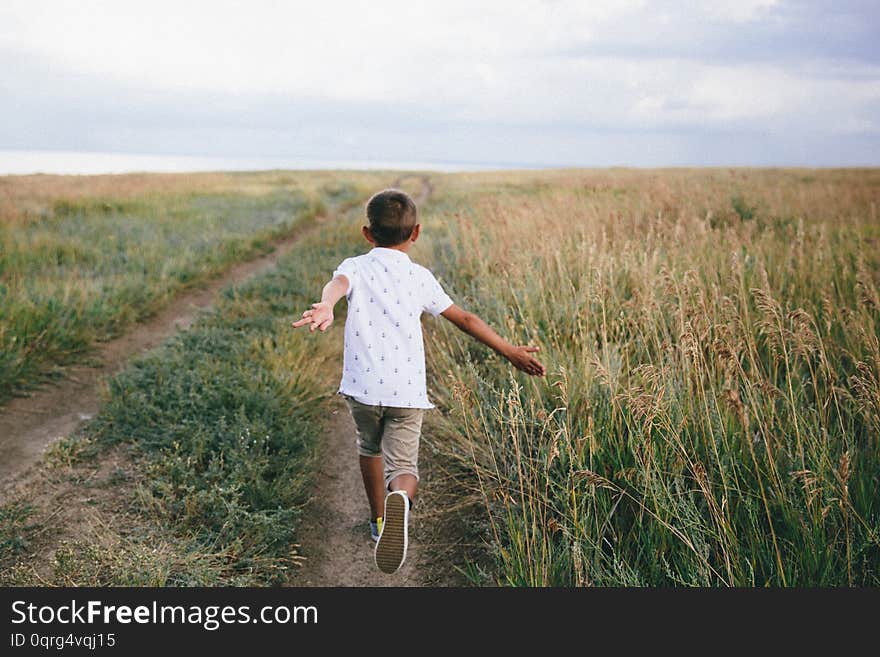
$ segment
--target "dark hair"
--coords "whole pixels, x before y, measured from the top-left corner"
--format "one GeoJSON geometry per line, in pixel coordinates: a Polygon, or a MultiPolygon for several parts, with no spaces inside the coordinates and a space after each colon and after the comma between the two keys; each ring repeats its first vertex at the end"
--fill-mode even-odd
{"type": "Polygon", "coordinates": [[[412,198],[404,192],[396,189],[387,189],[373,195],[366,204],[366,214],[369,221],[369,229],[372,236],[378,246],[395,246],[404,242],[409,239],[417,222],[417,207],[412,198]]]}

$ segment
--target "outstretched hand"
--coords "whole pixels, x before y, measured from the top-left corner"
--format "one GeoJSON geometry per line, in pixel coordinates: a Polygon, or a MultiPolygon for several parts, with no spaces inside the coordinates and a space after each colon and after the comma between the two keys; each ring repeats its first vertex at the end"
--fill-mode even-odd
{"type": "Polygon", "coordinates": [[[320,302],[312,304],[312,308],[304,312],[301,319],[292,323],[292,327],[297,328],[302,326],[309,325],[309,329],[312,333],[317,329],[323,332],[332,325],[334,317],[332,308],[329,304],[320,302]]]}
{"type": "Polygon", "coordinates": [[[535,346],[513,346],[509,353],[505,354],[506,358],[518,369],[532,376],[544,376],[546,372],[545,366],[529,354],[535,353],[539,351],[539,347],[535,346]]]}

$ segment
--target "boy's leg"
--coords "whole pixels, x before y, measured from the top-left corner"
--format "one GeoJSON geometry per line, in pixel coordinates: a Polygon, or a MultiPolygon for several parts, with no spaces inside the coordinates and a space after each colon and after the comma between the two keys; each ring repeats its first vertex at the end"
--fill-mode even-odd
{"type": "Polygon", "coordinates": [[[408,546],[408,521],[409,509],[417,490],[418,477],[417,460],[423,413],[420,409],[386,408],[382,438],[382,448],[385,464],[385,481],[390,492],[386,496],[383,517],[383,528],[374,555],[376,565],[382,572],[390,574],[398,570],[405,560],[408,546]]]}
{"type": "Polygon", "coordinates": [[[381,446],[384,457],[385,480],[388,492],[399,490],[405,491],[410,500],[414,500],[418,486],[418,457],[421,429],[424,413],[422,409],[387,408],[383,417],[384,424],[381,446]]]}
{"type": "Polygon", "coordinates": [[[384,426],[382,433],[382,453],[385,457],[385,482],[389,491],[401,490],[405,491],[410,500],[414,500],[419,486],[419,440],[422,434],[422,420],[425,412],[419,408],[385,408],[384,426]]]}
{"type": "Polygon", "coordinates": [[[391,480],[388,486],[388,491],[405,490],[410,500],[414,501],[417,492],[418,484],[418,480],[413,474],[405,473],[396,476],[391,480]]]}
{"type": "Polygon", "coordinates": [[[382,515],[384,506],[384,461],[381,451],[382,415],[380,407],[362,404],[350,396],[344,395],[357,431],[357,444],[359,456],[359,463],[365,490],[371,510],[371,520],[375,520],[382,515]]]}
{"type": "Polygon", "coordinates": [[[384,478],[384,460],[381,454],[374,456],[369,456],[361,454],[359,457],[360,468],[371,511],[371,519],[374,520],[383,515],[385,493],[384,478]]]}

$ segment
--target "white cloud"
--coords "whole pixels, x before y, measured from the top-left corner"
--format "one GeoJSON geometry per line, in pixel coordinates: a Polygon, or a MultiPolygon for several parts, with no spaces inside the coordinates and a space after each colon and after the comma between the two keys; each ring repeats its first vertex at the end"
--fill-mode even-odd
{"type": "MultiPolygon", "coordinates": [[[[880,64],[875,57],[850,76],[851,64],[820,59],[774,60],[773,46],[760,57],[736,58],[738,52],[753,54],[755,30],[772,25],[783,37],[791,12],[774,0],[700,2],[488,0],[392,0],[375,3],[335,0],[292,2],[215,0],[211,2],[91,0],[78,1],[6,0],[0,6],[0,51],[29,62],[38,61],[70,77],[64,91],[82,96],[91,91],[79,79],[101,79],[106,86],[162,97],[237,97],[239,106],[266,121],[256,104],[265,102],[353,107],[360,105],[408,108],[413,131],[421,120],[452,123],[520,125],[546,131],[568,129],[602,131],[794,129],[876,133],[880,64]],[[737,44],[730,57],[699,57],[722,39],[737,44]]],[[[15,88],[38,88],[41,79],[19,80],[15,88]]]]}
{"type": "Polygon", "coordinates": [[[697,10],[701,7],[706,9],[709,17],[716,20],[742,23],[754,21],[766,15],[768,11],[779,4],[778,0],[734,0],[722,2],[697,3],[697,10]]]}
{"type": "Polygon", "coordinates": [[[473,77],[473,64],[483,69],[477,77],[489,77],[513,55],[534,52],[554,44],[583,41],[603,21],[639,5],[633,2],[498,2],[476,3],[459,0],[439,2],[396,1],[376,3],[329,0],[318,2],[187,2],[156,0],[148,3],[108,1],[58,2],[22,0],[3,3],[0,20],[10,27],[0,37],[0,45],[38,54],[84,71],[165,86],[248,92],[289,92],[335,98],[383,98],[432,73],[473,77]]]}

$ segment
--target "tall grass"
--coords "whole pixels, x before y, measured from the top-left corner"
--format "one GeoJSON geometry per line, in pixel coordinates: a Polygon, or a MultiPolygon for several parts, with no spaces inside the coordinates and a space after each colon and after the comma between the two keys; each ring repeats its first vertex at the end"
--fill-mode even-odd
{"type": "Polygon", "coordinates": [[[430,356],[438,394],[451,415],[435,425],[434,445],[464,468],[484,505],[497,582],[515,585],[686,585],[737,586],[880,585],[880,257],[876,206],[880,198],[880,172],[872,171],[728,171],[724,170],[524,174],[446,179],[437,187],[446,200],[434,217],[433,261],[454,299],[484,316],[516,342],[540,344],[549,371],[546,380],[527,379],[445,326],[435,332],[430,356]]]}

